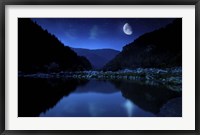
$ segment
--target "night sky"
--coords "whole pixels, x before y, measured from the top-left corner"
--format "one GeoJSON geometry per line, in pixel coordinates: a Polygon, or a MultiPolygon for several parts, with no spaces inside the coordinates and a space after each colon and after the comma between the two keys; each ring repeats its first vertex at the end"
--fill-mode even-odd
{"type": "Polygon", "coordinates": [[[38,24],[44,29],[46,29],[49,33],[53,34],[65,45],[75,48],[99,49],[105,48],[109,48],[117,50],[122,50],[122,47],[129,43],[130,43],[143,34],[165,26],[170,23],[175,19],[173,18],[32,18],[32,20],[38,24]],[[131,26],[132,30],[132,34],[130,35],[125,34],[123,30],[123,26],[127,23],[131,26]]]}

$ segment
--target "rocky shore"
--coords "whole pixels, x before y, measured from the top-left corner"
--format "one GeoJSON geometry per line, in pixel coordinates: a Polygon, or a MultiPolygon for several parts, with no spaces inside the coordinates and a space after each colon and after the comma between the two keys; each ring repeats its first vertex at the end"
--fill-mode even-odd
{"type": "Polygon", "coordinates": [[[160,117],[181,117],[182,115],[182,98],[180,97],[176,98],[170,100],[160,108],[160,111],[158,115],[160,117]]]}
{"type": "Polygon", "coordinates": [[[180,91],[182,90],[182,68],[178,67],[174,68],[168,68],[164,69],[152,68],[140,68],[129,70],[131,69],[126,69],[118,71],[112,72],[114,71],[81,71],[71,72],[67,72],[49,73],[41,73],[31,74],[27,74],[20,72],[18,74],[19,77],[23,77],[42,78],[64,78],[83,79],[89,79],[108,80],[129,80],[140,81],[140,82],[152,85],[165,85],[171,89],[171,90],[180,91]]]}

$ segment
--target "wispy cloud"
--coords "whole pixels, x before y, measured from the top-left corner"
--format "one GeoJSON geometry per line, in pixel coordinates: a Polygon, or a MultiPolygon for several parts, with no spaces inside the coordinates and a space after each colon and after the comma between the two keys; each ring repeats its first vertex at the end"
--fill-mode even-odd
{"type": "Polygon", "coordinates": [[[93,26],[90,31],[89,38],[90,39],[97,39],[95,38],[99,35],[98,34],[99,29],[97,25],[93,25],[93,26]]]}
{"type": "Polygon", "coordinates": [[[73,33],[67,32],[65,32],[65,34],[66,38],[71,40],[75,40],[76,38],[73,33]]]}
{"type": "Polygon", "coordinates": [[[66,39],[73,40],[77,39],[77,32],[75,28],[74,28],[70,25],[68,25],[68,27],[66,31],[65,30],[64,34],[66,38],[66,39]]]}

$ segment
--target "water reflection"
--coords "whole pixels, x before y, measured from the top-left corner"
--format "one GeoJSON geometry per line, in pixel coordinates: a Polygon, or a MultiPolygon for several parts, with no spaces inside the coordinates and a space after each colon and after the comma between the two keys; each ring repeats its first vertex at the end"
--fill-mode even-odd
{"type": "Polygon", "coordinates": [[[138,83],[130,81],[121,81],[117,80],[119,81],[112,81],[112,82],[117,88],[121,90],[123,97],[124,97],[128,99],[133,103],[138,105],[142,109],[155,114],[159,113],[161,107],[169,100],[177,97],[181,97],[182,95],[182,93],[181,92],[177,92],[170,90],[165,87],[161,87],[149,85],[141,84],[143,83],[138,83]]]}
{"type": "Polygon", "coordinates": [[[132,116],[134,107],[133,103],[131,101],[127,100],[124,104],[124,106],[127,111],[127,114],[130,118],[132,116]]]}
{"type": "MultiPolygon", "coordinates": [[[[47,79],[19,78],[19,117],[81,117],[143,117],[162,116],[159,113],[161,107],[169,100],[177,97],[181,97],[181,93],[171,91],[165,88],[155,87],[136,83],[132,82],[122,81],[117,81],[79,80],[64,80],[56,79],[58,80],[47,79]]],[[[165,117],[169,115],[165,113],[165,117]]],[[[180,101],[178,105],[182,104],[180,101]]]]}
{"type": "Polygon", "coordinates": [[[79,86],[85,85],[88,81],[86,80],[71,80],[53,79],[25,78],[22,77],[18,78],[18,116],[21,117],[34,117],[39,116],[40,113],[43,112],[56,105],[56,104],[63,96],[67,96],[79,86]]]}
{"type": "Polygon", "coordinates": [[[71,94],[70,96],[62,98],[60,102],[54,107],[50,109],[46,112],[39,115],[42,117],[55,117],[59,116],[66,117],[118,117],[135,116],[132,114],[134,114],[138,116],[153,116],[153,114],[146,112],[141,109],[137,107],[135,108],[137,109],[131,108],[124,108],[124,106],[127,102],[127,100],[123,98],[122,97],[120,92],[115,92],[117,93],[109,94],[105,94],[89,93],[75,94],[71,94]],[[135,112],[131,114],[130,113],[130,112],[135,112]]]}

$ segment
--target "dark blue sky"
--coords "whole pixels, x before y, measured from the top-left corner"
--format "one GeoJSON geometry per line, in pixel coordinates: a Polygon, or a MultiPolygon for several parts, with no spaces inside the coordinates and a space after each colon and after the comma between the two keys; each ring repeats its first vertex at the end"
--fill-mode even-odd
{"type": "Polygon", "coordinates": [[[173,18],[33,18],[31,19],[40,25],[43,29],[47,29],[47,31],[54,35],[65,45],[76,48],[99,49],[105,48],[109,48],[118,50],[122,50],[122,47],[131,42],[143,34],[165,26],[174,20],[173,18]],[[129,23],[132,28],[132,35],[126,35],[123,31],[123,27],[125,23],[129,23]]]}

